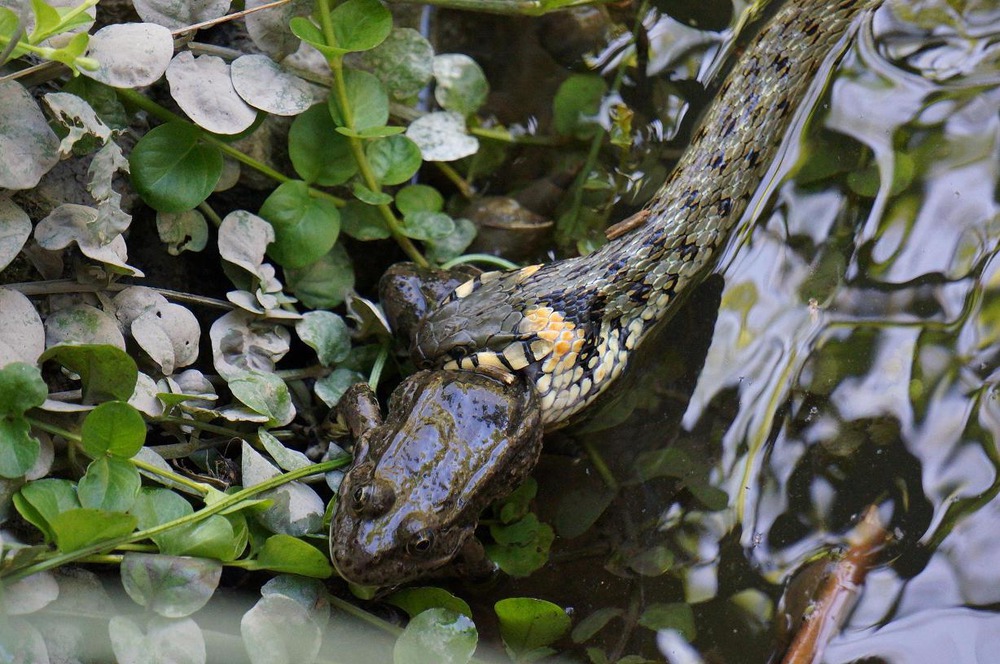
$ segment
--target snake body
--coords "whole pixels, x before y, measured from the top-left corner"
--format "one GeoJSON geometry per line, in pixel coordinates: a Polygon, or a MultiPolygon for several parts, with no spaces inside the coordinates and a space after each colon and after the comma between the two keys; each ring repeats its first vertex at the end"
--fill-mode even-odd
{"type": "Polygon", "coordinates": [[[779,150],[793,116],[828,55],[843,38],[857,14],[876,6],[880,0],[789,0],[751,41],[705,114],[686,151],[647,209],[648,219],[640,228],[607,244],[593,254],[507,272],[488,272],[459,286],[415,330],[413,354],[423,366],[475,370],[490,366],[524,374],[536,387],[546,428],[558,427],[600,395],[625,370],[630,354],[655,325],[672,315],[682,295],[705,274],[745,212],[779,150]]]}

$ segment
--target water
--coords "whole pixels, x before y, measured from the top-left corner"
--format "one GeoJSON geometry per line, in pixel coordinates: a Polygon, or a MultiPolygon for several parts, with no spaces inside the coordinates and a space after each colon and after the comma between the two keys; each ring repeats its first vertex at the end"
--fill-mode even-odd
{"type": "MultiPolygon", "coordinates": [[[[609,528],[623,539],[607,567],[633,577],[625,586],[644,603],[691,601],[698,633],[691,656],[719,662],[762,661],[782,649],[782,605],[802,590],[786,591],[790,580],[816,560],[845,548],[860,514],[873,505],[889,537],[848,621],[826,650],[824,662],[1000,662],[1000,474],[1000,394],[997,387],[1000,326],[1000,216],[996,200],[1000,160],[1000,9],[995,2],[926,2],[884,6],[851,47],[786,165],[788,176],[754,226],[728,249],[718,270],[725,280],[716,322],[702,331],[712,339],[690,399],[673,400],[659,377],[645,377],[632,400],[640,403],[631,420],[603,439],[607,455],[618,459],[630,445],[647,448],[637,465],[646,466],[666,447],[683,450],[693,469],[686,488],[670,496],[648,486],[634,491],[648,500],[629,528],[609,528]],[[725,491],[725,510],[706,510],[704,485],[725,491]],[[663,403],[674,403],[680,426],[670,431],[663,403]],[[658,558],[662,575],[649,566],[658,558]]],[[[624,649],[605,641],[615,653],[646,652],[649,637],[635,636],[624,649]]],[[[674,342],[662,352],[693,356],[674,342]]],[[[663,374],[663,365],[647,360],[653,374],[663,374]]],[[[635,472],[634,454],[623,466],[635,472]]]]}

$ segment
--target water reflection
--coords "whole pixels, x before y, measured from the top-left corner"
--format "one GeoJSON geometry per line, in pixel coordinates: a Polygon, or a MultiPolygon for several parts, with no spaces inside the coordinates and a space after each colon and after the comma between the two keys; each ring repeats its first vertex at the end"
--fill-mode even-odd
{"type": "MultiPolygon", "coordinates": [[[[1000,651],[1000,625],[990,607],[1000,601],[1000,509],[996,443],[999,433],[996,338],[1000,335],[1000,218],[996,198],[1000,167],[1000,9],[992,3],[894,3],[880,10],[841,64],[830,93],[817,107],[769,215],[722,259],[726,286],[712,344],[682,424],[687,431],[721,429],[722,452],[710,478],[729,495],[729,509],[701,520],[701,541],[722,542],[733,533],[758,580],[740,585],[717,583],[714,600],[762,581],[778,587],[819,554],[839,546],[866,504],[876,505],[894,540],[881,568],[872,573],[853,616],[823,661],[994,661],[1000,651]]],[[[682,575],[690,597],[705,597],[705,569],[723,579],[722,553],[703,559],[696,574],[682,575]]],[[[734,651],[698,638],[705,651],[734,651]]]]}

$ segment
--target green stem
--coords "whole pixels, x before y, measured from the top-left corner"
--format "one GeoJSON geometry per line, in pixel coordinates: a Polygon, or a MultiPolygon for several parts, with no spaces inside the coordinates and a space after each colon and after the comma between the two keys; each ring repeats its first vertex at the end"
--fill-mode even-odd
{"type": "Polygon", "coordinates": [[[383,343],[378,355],[375,360],[373,366],[368,383],[372,390],[376,392],[379,381],[386,362],[388,358],[389,352],[388,345],[383,343]]]}
{"type": "Polygon", "coordinates": [[[610,469],[607,465],[602,456],[597,450],[592,443],[586,442],[583,446],[590,460],[596,471],[601,477],[607,487],[613,491],[617,492],[619,488],[619,484],[610,469]]]}
{"type": "Polygon", "coordinates": [[[226,497],[193,513],[144,530],[137,531],[125,536],[117,537],[92,544],[73,552],[61,553],[22,568],[0,573],[0,577],[10,582],[16,581],[37,573],[79,561],[123,545],[131,544],[148,539],[172,529],[200,522],[215,514],[237,507],[240,502],[287,483],[314,475],[328,472],[349,464],[348,456],[336,459],[316,464],[280,475],[226,497]]]}
{"type": "Polygon", "coordinates": [[[538,16],[574,7],[604,4],[613,0],[398,0],[402,2],[410,2],[450,9],[456,9],[507,15],[538,16]]]}
{"type": "Polygon", "coordinates": [[[202,431],[232,438],[239,438],[244,437],[244,434],[225,427],[220,426],[185,418],[173,416],[158,416],[160,417],[150,418],[150,422],[163,423],[167,423],[190,427],[202,431]]]}
{"type": "MultiPolygon", "coordinates": [[[[196,125],[131,89],[116,88],[117,95],[125,101],[143,110],[165,123],[178,122],[198,128],[200,133],[200,137],[204,142],[217,148],[227,156],[281,183],[293,181],[293,179],[242,152],[216,137],[206,132],[196,125]]],[[[308,190],[311,196],[327,200],[340,208],[346,204],[345,200],[310,186],[308,190]]]]}
{"type": "MultiPolygon", "coordinates": [[[[344,123],[348,129],[355,130],[353,110],[347,93],[342,56],[329,56],[328,61],[334,80],[332,92],[335,96],[337,104],[343,116],[344,123]]],[[[402,231],[401,224],[387,203],[376,206],[384,220],[393,238],[410,259],[422,267],[430,267],[429,263],[416,246],[402,231]]],[[[375,193],[381,193],[381,186],[374,174],[365,154],[363,140],[351,135],[348,139],[350,149],[366,187],[375,193]]],[[[320,24],[326,43],[330,46],[338,46],[330,13],[329,0],[317,0],[317,9],[320,24]]]]}
{"type": "Polygon", "coordinates": [[[478,137],[513,144],[534,145],[556,147],[564,145],[571,141],[566,138],[554,136],[543,136],[528,134],[514,135],[508,129],[471,127],[467,130],[470,134],[478,137]]]}
{"type": "Polygon", "coordinates": [[[497,266],[503,269],[517,269],[519,265],[501,257],[489,254],[475,253],[473,254],[466,254],[455,258],[442,264],[441,268],[447,270],[464,263],[475,262],[484,263],[497,266]]]}
{"type": "Polygon", "coordinates": [[[130,458],[129,461],[138,469],[154,475],[168,482],[180,485],[188,488],[200,495],[204,496],[211,492],[213,489],[204,483],[196,482],[188,478],[176,473],[162,469],[135,458],[130,458]]]}

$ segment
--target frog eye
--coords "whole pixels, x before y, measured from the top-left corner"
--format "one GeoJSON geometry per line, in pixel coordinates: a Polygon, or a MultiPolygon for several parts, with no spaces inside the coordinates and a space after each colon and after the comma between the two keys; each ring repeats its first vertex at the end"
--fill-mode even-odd
{"type": "Polygon", "coordinates": [[[411,555],[420,556],[428,554],[432,550],[434,539],[434,533],[429,529],[424,529],[415,533],[408,541],[406,546],[407,550],[411,555]]]}
{"type": "Polygon", "coordinates": [[[352,495],[352,506],[355,511],[362,511],[372,500],[374,492],[372,485],[361,485],[356,488],[352,495]]]}

